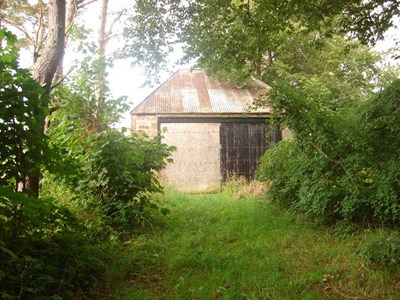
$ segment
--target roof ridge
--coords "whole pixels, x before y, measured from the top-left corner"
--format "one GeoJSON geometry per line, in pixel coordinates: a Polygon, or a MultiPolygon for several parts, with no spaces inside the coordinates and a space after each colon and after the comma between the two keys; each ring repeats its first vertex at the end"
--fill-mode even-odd
{"type": "Polygon", "coordinates": [[[266,83],[256,78],[252,75],[251,74],[251,79],[256,82],[256,83],[260,85],[264,88],[268,89],[269,90],[273,88],[266,83]]]}
{"type": "MultiPolygon", "coordinates": [[[[201,69],[178,69],[138,104],[135,107],[131,112],[132,115],[146,113],[154,114],[177,113],[237,113],[247,111],[247,109],[259,95],[259,93],[268,91],[272,88],[262,81],[252,77],[253,85],[241,88],[236,87],[232,89],[225,86],[221,86],[221,81],[214,79],[208,83],[209,78],[205,70],[201,69]],[[195,95],[189,91],[195,89],[195,95]],[[209,100],[205,103],[205,95],[209,100]],[[201,73],[204,76],[198,77],[201,73]]],[[[269,112],[269,109],[254,110],[254,113],[269,112]]]]}
{"type": "Polygon", "coordinates": [[[140,106],[151,96],[158,90],[167,82],[181,70],[179,69],[173,73],[165,80],[160,84],[151,92],[139,103],[131,110],[130,114],[133,114],[136,109],[140,106]]]}

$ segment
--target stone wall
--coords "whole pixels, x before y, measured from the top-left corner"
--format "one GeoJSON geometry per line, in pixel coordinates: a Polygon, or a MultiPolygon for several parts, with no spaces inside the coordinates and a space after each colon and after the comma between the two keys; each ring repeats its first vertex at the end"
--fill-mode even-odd
{"type": "Polygon", "coordinates": [[[131,128],[133,132],[144,132],[151,137],[155,137],[158,133],[157,122],[157,116],[151,115],[131,115],[131,128]]]}

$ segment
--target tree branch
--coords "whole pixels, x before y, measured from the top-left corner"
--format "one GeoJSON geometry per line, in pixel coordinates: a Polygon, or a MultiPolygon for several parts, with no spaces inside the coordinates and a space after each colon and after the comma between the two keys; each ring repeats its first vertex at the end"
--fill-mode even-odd
{"type": "Polygon", "coordinates": [[[309,140],[308,142],[316,151],[322,155],[327,159],[332,162],[340,166],[347,175],[352,183],[355,184],[355,181],[353,177],[349,172],[347,169],[340,160],[336,160],[329,157],[323,150],[319,148],[316,144],[309,140]]]}
{"type": "Polygon", "coordinates": [[[108,41],[110,39],[113,29],[115,25],[121,18],[123,14],[123,11],[120,11],[117,16],[117,17],[114,18],[106,34],[106,41],[108,41]]]}
{"type": "Polygon", "coordinates": [[[30,41],[30,43],[34,44],[34,42],[30,36],[30,35],[26,29],[22,26],[17,23],[13,20],[9,19],[4,19],[4,22],[14,27],[25,35],[26,39],[30,41]]]}
{"type": "MultiPolygon", "coordinates": [[[[74,0],[68,0],[67,3],[66,25],[66,40],[69,33],[72,28],[76,17],[77,11],[77,2],[74,0]]],[[[67,44],[67,41],[66,42],[67,44]]]]}
{"type": "Polygon", "coordinates": [[[97,0],[87,0],[87,2],[84,1],[86,0],[80,0],[82,1],[77,1],[77,9],[80,9],[85,7],[93,3],[99,1],[97,0]]]}
{"type": "Polygon", "coordinates": [[[41,50],[42,45],[43,43],[44,29],[45,27],[43,21],[43,7],[44,5],[42,1],[39,1],[40,10],[39,21],[38,19],[39,24],[38,31],[37,29],[34,47],[34,63],[37,61],[39,53],[41,50]]]}
{"type": "Polygon", "coordinates": [[[51,90],[52,90],[61,84],[62,84],[62,83],[70,74],[76,67],[77,66],[73,66],[67,73],[67,74],[62,76],[61,79],[60,79],[55,83],[51,86],[51,90]]]}

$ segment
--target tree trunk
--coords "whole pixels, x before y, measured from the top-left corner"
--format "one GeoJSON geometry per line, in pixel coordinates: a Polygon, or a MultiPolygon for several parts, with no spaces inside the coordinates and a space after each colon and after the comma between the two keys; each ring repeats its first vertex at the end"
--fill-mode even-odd
{"type": "Polygon", "coordinates": [[[105,99],[105,70],[106,72],[105,54],[107,41],[106,28],[107,18],[108,4],[109,0],[101,0],[100,7],[99,21],[98,34],[98,41],[97,64],[97,73],[98,79],[97,86],[95,91],[96,103],[96,109],[95,114],[96,126],[95,130],[99,132],[102,130],[101,125],[102,111],[102,107],[105,99]]]}
{"type": "Polygon", "coordinates": [[[105,54],[106,44],[106,28],[107,18],[108,4],[109,0],[102,0],[101,3],[100,13],[99,18],[98,39],[98,57],[99,59],[104,58],[105,54]]]}
{"type": "Polygon", "coordinates": [[[31,70],[33,78],[46,89],[48,93],[50,93],[53,81],[53,79],[60,61],[62,60],[64,54],[65,32],[65,24],[66,0],[49,0],[48,5],[48,13],[49,17],[48,22],[48,31],[45,43],[38,55],[37,59],[31,70]]]}
{"type": "MultiPolygon", "coordinates": [[[[48,5],[48,30],[45,43],[37,55],[37,58],[31,70],[33,78],[50,93],[51,91],[53,80],[55,74],[58,66],[64,55],[65,29],[66,0],[49,0],[48,5]]],[[[40,174],[34,174],[36,175],[27,176],[23,185],[23,191],[29,194],[37,197],[39,194],[39,188],[40,174]]],[[[45,120],[43,119],[42,127],[44,131],[45,120]]]]}
{"type": "MultiPolygon", "coordinates": [[[[65,37],[64,46],[67,47],[68,41],[68,33],[72,26],[73,26],[75,17],[77,12],[77,7],[76,0],[66,0],[66,8],[65,33],[65,37]]],[[[58,65],[53,81],[56,84],[62,81],[64,76],[64,68],[63,70],[64,61],[63,56],[58,65]]]]}

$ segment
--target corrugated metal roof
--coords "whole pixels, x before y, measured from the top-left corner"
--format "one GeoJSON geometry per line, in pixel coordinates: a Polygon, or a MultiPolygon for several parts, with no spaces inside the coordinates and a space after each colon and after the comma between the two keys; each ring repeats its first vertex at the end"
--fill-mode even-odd
{"type": "Polygon", "coordinates": [[[223,83],[208,77],[203,70],[179,70],[160,86],[132,111],[131,114],[188,114],[233,113],[242,113],[249,112],[266,113],[270,112],[268,108],[260,108],[255,111],[249,111],[249,107],[258,96],[267,92],[269,88],[266,84],[254,79],[250,87],[242,88],[236,88],[232,83],[223,83]]]}

